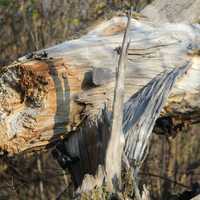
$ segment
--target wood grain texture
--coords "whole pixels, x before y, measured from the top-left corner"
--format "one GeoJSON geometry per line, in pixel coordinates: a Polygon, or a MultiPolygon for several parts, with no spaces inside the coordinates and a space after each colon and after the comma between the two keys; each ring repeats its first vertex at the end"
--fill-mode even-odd
{"type": "MultiPolygon", "coordinates": [[[[119,55],[117,49],[121,44],[124,30],[127,22],[125,17],[116,17],[99,25],[87,34],[79,39],[65,42],[47,49],[48,58],[39,60],[28,60],[24,57],[19,59],[21,64],[15,66],[0,74],[0,148],[12,154],[16,154],[27,150],[40,149],[49,145],[59,139],[62,134],[66,137],[73,135],[73,131],[78,130],[86,119],[90,122],[96,118],[106,103],[108,110],[111,109],[113,99],[114,81],[109,75],[108,78],[98,80],[98,84],[92,81],[98,79],[93,77],[93,71],[97,68],[104,68],[108,69],[110,74],[113,74],[119,55]]],[[[139,21],[132,19],[130,31],[131,37],[131,43],[128,50],[128,60],[125,78],[125,102],[150,81],[163,71],[184,66],[188,61],[192,62],[192,66],[185,76],[178,81],[175,85],[163,111],[163,114],[173,115],[177,117],[190,118],[190,120],[199,118],[200,104],[199,94],[200,90],[200,59],[199,54],[194,54],[195,50],[200,49],[200,26],[196,24],[192,25],[180,24],[165,24],[159,25],[153,24],[147,21],[139,21]]]]}
{"type": "Polygon", "coordinates": [[[111,122],[112,126],[110,136],[110,138],[108,142],[108,146],[106,152],[105,163],[107,183],[107,188],[111,191],[117,191],[121,189],[121,180],[122,162],[122,158],[125,141],[123,131],[123,117],[125,88],[125,73],[127,61],[127,52],[130,40],[130,29],[131,15],[132,11],[131,9],[128,19],[126,28],[123,39],[122,44],[120,48],[120,54],[119,58],[118,65],[116,68],[116,76],[114,94],[112,110],[112,118],[111,122]]]}
{"type": "Polygon", "coordinates": [[[170,0],[166,0],[158,1],[160,0],[155,0],[141,11],[141,13],[148,17],[151,21],[156,22],[164,23],[167,22],[188,22],[192,23],[197,22],[200,20],[200,0],[192,0],[194,1],[188,0],[175,0],[177,1],[170,0]]]}
{"type": "Polygon", "coordinates": [[[167,71],[159,75],[153,79],[144,87],[130,98],[124,105],[124,112],[123,131],[125,135],[126,142],[125,147],[125,153],[127,157],[135,168],[139,168],[145,156],[145,151],[147,151],[147,147],[149,143],[153,128],[156,120],[159,116],[161,111],[165,104],[175,83],[178,78],[184,76],[186,72],[191,68],[191,62],[181,67],[173,69],[169,72],[167,71]]]}

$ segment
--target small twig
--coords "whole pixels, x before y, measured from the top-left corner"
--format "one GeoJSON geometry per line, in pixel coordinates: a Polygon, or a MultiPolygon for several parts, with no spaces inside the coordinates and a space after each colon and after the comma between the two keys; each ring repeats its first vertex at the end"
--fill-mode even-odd
{"type": "Polygon", "coordinates": [[[62,169],[63,173],[63,177],[65,185],[68,185],[68,180],[67,176],[64,169],[63,171],[62,169]]]}
{"type": "Polygon", "coordinates": [[[132,168],[134,167],[130,167],[130,170],[129,168],[130,172],[132,181],[132,183],[134,187],[135,196],[136,200],[141,200],[140,190],[139,189],[136,177],[137,177],[136,172],[135,174],[135,169],[132,168]]]}
{"type": "Polygon", "coordinates": [[[14,181],[13,175],[12,177],[11,184],[7,183],[7,185],[4,185],[0,186],[0,189],[8,188],[12,188],[10,189],[15,190],[14,181]]]}
{"type": "Polygon", "coordinates": [[[146,176],[151,176],[157,178],[158,178],[171,182],[184,188],[190,189],[192,188],[188,186],[178,182],[170,179],[163,176],[161,176],[156,174],[146,173],[142,173],[142,172],[138,174],[146,176]]]}
{"type": "MultiPolygon", "coordinates": [[[[40,179],[39,183],[40,195],[40,199],[43,200],[45,199],[44,190],[44,185],[42,180],[40,179]]],[[[38,171],[41,177],[42,171],[42,162],[41,164],[42,160],[41,157],[38,157],[37,159],[37,163],[38,171]]]]}
{"type": "Polygon", "coordinates": [[[143,200],[150,200],[150,194],[148,190],[144,184],[143,186],[142,199],[143,200]]]}
{"type": "Polygon", "coordinates": [[[116,72],[116,80],[114,93],[114,97],[112,111],[113,109],[112,124],[110,138],[106,154],[106,163],[107,183],[109,190],[117,190],[120,188],[121,182],[120,178],[121,174],[121,162],[124,144],[124,137],[122,132],[123,114],[124,92],[125,67],[126,66],[127,58],[127,51],[129,44],[129,33],[131,18],[132,8],[131,10],[128,19],[127,25],[123,39],[122,44],[122,48],[121,48],[119,60],[116,72]]]}
{"type": "Polygon", "coordinates": [[[60,199],[65,192],[67,191],[68,187],[69,186],[65,187],[62,191],[59,191],[61,192],[57,195],[56,200],[60,200],[60,199]]]}
{"type": "Polygon", "coordinates": [[[24,63],[18,62],[13,62],[12,64],[5,66],[0,67],[0,74],[5,74],[3,73],[7,72],[8,69],[16,67],[24,63]]]}

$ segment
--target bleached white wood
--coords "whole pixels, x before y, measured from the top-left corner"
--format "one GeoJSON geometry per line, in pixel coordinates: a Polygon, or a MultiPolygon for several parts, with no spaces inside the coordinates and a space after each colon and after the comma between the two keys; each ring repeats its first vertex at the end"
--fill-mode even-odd
{"type": "Polygon", "coordinates": [[[148,17],[151,21],[156,22],[164,23],[169,22],[187,22],[194,23],[199,21],[200,19],[200,0],[175,0],[177,1],[171,0],[161,0],[163,1],[158,0],[154,0],[153,2],[144,8],[141,12],[144,15],[148,17]]]}
{"type": "MultiPolygon", "coordinates": [[[[130,28],[131,17],[130,16],[128,17],[127,26],[124,35],[122,43],[122,45],[119,49],[119,54],[120,54],[117,68],[116,69],[116,78],[115,85],[113,102],[112,111],[112,121],[111,119],[112,126],[110,136],[108,143],[108,146],[106,152],[105,162],[107,177],[107,183],[109,190],[113,191],[114,190],[118,191],[117,190],[121,188],[121,177],[122,165],[121,163],[125,141],[123,133],[123,118],[124,102],[125,86],[124,88],[126,66],[127,60],[127,52],[129,44],[130,36],[129,30],[130,28]]],[[[130,14],[131,15],[132,11],[130,14]]]]}

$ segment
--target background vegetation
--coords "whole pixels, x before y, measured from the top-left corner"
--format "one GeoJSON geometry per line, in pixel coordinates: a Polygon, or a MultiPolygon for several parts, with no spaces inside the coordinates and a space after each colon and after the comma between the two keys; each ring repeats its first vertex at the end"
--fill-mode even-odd
{"type": "MultiPolygon", "coordinates": [[[[28,52],[36,50],[62,42],[62,41],[74,38],[85,32],[88,26],[93,24],[97,20],[110,17],[116,12],[125,10],[130,7],[131,1],[129,0],[0,0],[0,34],[1,38],[0,43],[0,49],[1,53],[0,57],[1,63],[13,60],[22,55],[28,52]]],[[[143,0],[141,1],[135,0],[133,4],[135,9],[138,10],[145,6],[146,3],[152,0],[143,0]]]]}

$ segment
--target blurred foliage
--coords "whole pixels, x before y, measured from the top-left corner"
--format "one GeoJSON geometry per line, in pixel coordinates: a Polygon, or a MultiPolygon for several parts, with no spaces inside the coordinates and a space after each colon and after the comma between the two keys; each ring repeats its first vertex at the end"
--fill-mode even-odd
{"type": "Polygon", "coordinates": [[[104,19],[112,16],[115,12],[127,10],[132,4],[135,10],[139,10],[152,0],[75,0],[71,1],[59,0],[0,0],[0,38],[1,36],[0,45],[0,66],[6,64],[27,53],[59,43],[66,40],[76,38],[86,32],[88,26],[95,22],[98,19],[104,19]]]}
{"type": "MultiPolygon", "coordinates": [[[[21,200],[32,199],[41,199],[41,192],[39,187],[41,180],[44,186],[44,192],[46,199],[56,199],[57,195],[66,187],[71,184],[70,177],[69,175],[64,175],[68,172],[64,172],[58,165],[52,157],[50,152],[40,154],[36,153],[31,155],[20,155],[14,158],[5,158],[0,160],[0,181],[1,179],[0,188],[0,199],[12,199],[10,200],[17,199],[21,200]],[[37,160],[39,159],[41,160],[42,168],[42,172],[39,172],[37,160]]],[[[68,195],[68,192],[71,192],[71,188],[73,191],[73,186],[70,186],[70,189],[63,195],[71,198],[72,193],[68,195]]]]}
{"type": "Polygon", "coordinates": [[[150,190],[153,197],[153,199],[160,199],[165,200],[169,200],[173,193],[180,193],[185,190],[191,189],[191,185],[199,181],[200,179],[200,136],[199,132],[200,128],[200,125],[192,125],[188,131],[184,131],[179,134],[174,138],[168,139],[164,136],[160,136],[154,135],[152,139],[149,155],[144,164],[142,172],[142,179],[146,184],[150,186],[150,190]]]}
{"type": "Polygon", "coordinates": [[[0,0],[0,6],[3,6],[1,7],[5,6],[4,7],[9,6],[9,5],[11,1],[9,0],[0,0]]]}

